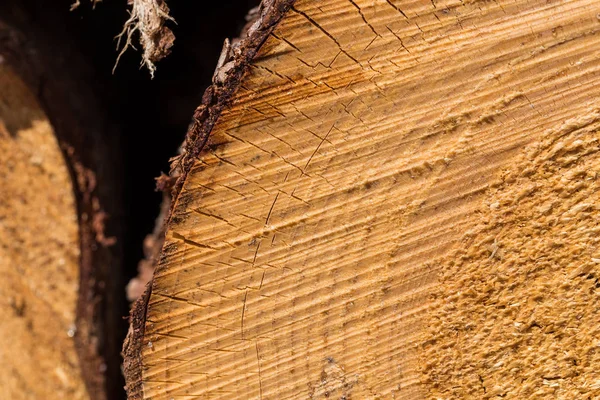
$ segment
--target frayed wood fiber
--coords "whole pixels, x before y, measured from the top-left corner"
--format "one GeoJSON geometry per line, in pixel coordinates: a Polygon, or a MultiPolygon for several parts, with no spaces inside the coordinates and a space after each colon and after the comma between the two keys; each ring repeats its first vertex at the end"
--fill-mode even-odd
{"type": "Polygon", "coordinates": [[[126,21],[122,32],[117,36],[119,49],[122,39],[126,39],[115,64],[116,69],[119,59],[129,47],[133,47],[133,39],[136,32],[139,34],[139,42],[143,49],[142,61],[141,64],[147,67],[153,78],[156,68],[154,63],[163,59],[169,54],[174,43],[175,37],[172,31],[164,25],[168,21],[175,21],[169,14],[169,8],[163,0],[129,0],[132,7],[130,14],[130,18],[126,21]]]}
{"type": "MultiPolygon", "coordinates": [[[[131,47],[135,49],[135,41],[141,45],[143,51],[141,64],[147,68],[153,78],[156,70],[155,63],[169,55],[175,39],[173,32],[165,25],[167,21],[175,22],[173,18],[169,15],[169,9],[164,0],[129,0],[128,3],[131,7],[129,19],[124,24],[123,30],[117,37],[117,49],[120,49],[113,71],[114,72],[122,55],[131,47]],[[138,35],[136,39],[136,32],[138,35]]],[[[81,0],[75,0],[70,7],[72,11],[78,8],[81,4],[81,0]]],[[[94,7],[103,0],[89,0],[94,7]]]]}

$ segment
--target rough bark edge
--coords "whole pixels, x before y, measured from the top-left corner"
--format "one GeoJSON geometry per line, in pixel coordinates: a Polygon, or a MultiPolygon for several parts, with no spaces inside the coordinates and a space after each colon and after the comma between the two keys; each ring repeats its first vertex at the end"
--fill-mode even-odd
{"type": "MultiPolygon", "coordinates": [[[[203,96],[201,105],[195,110],[183,147],[182,154],[174,159],[171,168],[171,178],[176,180],[171,193],[173,199],[177,199],[186,178],[194,162],[199,156],[207,142],[211,131],[222,111],[228,104],[240,85],[247,68],[270,33],[296,0],[263,0],[256,14],[256,20],[249,22],[242,32],[242,38],[233,41],[233,45],[226,43],[215,71],[212,85],[207,88],[203,96]]],[[[170,207],[172,213],[174,204],[170,207]]]]}
{"type": "MultiPolygon", "coordinates": [[[[143,245],[144,253],[144,257],[138,264],[138,275],[129,282],[127,286],[127,298],[132,303],[142,296],[147,285],[151,280],[159,260],[164,242],[167,222],[171,209],[171,195],[178,176],[178,167],[183,151],[184,142],[179,148],[177,156],[173,157],[169,160],[172,164],[171,169],[171,175],[162,174],[156,178],[156,191],[163,193],[163,198],[160,209],[159,215],[155,221],[153,232],[145,237],[143,245]]],[[[255,23],[259,16],[260,11],[260,7],[258,6],[249,11],[245,18],[247,22],[241,31],[240,36],[234,40],[234,45],[245,37],[251,26],[255,23]]],[[[219,73],[231,49],[231,42],[226,39],[212,79],[217,79],[219,73]]]]}
{"type": "MultiPolygon", "coordinates": [[[[172,200],[168,214],[163,220],[161,228],[156,229],[162,233],[163,237],[172,215],[175,204],[184,182],[195,161],[200,155],[208,140],[212,130],[223,109],[229,105],[251,63],[268,36],[295,2],[295,0],[262,0],[260,6],[250,11],[248,24],[244,27],[239,38],[230,43],[226,40],[213,77],[213,82],[204,93],[201,104],[195,111],[183,145],[181,155],[172,158],[170,176],[159,180],[158,189],[169,190],[172,200]]],[[[142,379],[143,363],[142,357],[147,309],[154,282],[154,277],[147,285],[145,293],[135,302],[130,315],[130,328],[123,347],[124,371],[128,400],[144,400],[142,379]]]]}
{"type": "Polygon", "coordinates": [[[123,347],[123,372],[126,382],[125,388],[128,400],[139,400],[143,399],[142,371],[143,370],[142,357],[142,352],[147,308],[149,299],[151,295],[153,281],[151,280],[147,285],[143,295],[135,302],[130,314],[130,326],[123,347]]]}
{"type": "MultiPolygon", "coordinates": [[[[89,134],[97,136],[96,140],[102,140],[102,128],[89,128],[97,119],[88,120],[82,127],[70,107],[72,103],[60,92],[81,93],[71,82],[68,70],[49,67],[54,62],[46,62],[50,58],[41,51],[42,42],[32,41],[32,37],[40,38],[29,27],[25,14],[8,13],[9,25],[4,18],[0,23],[0,53],[3,58],[29,86],[49,118],[54,130],[72,180],[78,217],[80,254],[79,267],[80,271],[79,290],[76,308],[76,319],[75,346],[80,362],[81,375],[91,400],[107,400],[111,391],[108,387],[105,372],[111,363],[119,361],[106,352],[114,330],[109,314],[118,310],[109,311],[107,292],[112,294],[110,267],[116,265],[116,249],[111,249],[116,239],[105,237],[105,224],[108,214],[103,210],[102,199],[106,199],[106,193],[99,193],[95,171],[99,155],[90,154],[89,134]],[[12,25],[11,17],[19,21],[19,27],[12,25]]],[[[81,118],[93,116],[96,111],[91,111],[81,118]]]]}

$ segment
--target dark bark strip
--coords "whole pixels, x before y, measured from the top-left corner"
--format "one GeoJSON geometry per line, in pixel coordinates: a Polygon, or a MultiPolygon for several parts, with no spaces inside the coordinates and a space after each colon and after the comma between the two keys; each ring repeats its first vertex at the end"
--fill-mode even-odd
{"type": "Polygon", "coordinates": [[[202,99],[202,104],[195,110],[190,127],[187,133],[182,155],[176,159],[172,165],[171,176],[177,179],[172,191],[172,198],[176,199],[193,164],[207,143],[211,131],[222,111],[229,103],[232,97],[236,92],[249,65],[256,55],[261,46],[277,24],[296,0],[264,0],[261,5],[254,21],[249,22],[244,30],[242,38],[225,51],[219,66],[215,72],[213,83],[205,92],[202,99]]]}

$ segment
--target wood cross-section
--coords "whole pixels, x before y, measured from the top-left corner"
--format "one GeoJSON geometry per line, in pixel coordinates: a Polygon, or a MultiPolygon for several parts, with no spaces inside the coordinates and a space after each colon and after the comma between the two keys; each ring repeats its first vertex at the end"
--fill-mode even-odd
{"type": "MultiPolygon", "coordinates": [[[[450,387],[465,384],[458,370],[439,371],[434,365],[457,366],[444,358],[469,353],[476,342],[464,341],[456,352],[431,348],[439,338],[428,329],[434,320],[439,333],[456,331],[452,320],[435,313],[447,294],[438,277],[446,258],[467,242],[462,239],[480,224],[491,186],[522,157],[524,147],[566,133],[561,127],[567,120],[572,132],[596,124],[600,90],[600,28],[598,4],[591,0],[500,0],[496,1],[426,0],[297,0],[284,15],[250,63],[232,98],[212,128],[208,145],[184,172],[183,186],[175,198],[164,247],[146,307],[137,316],[145,319],[139,352],[140,396],[146,399],[378,399],[463,398],[450,387]]],[[[480,384],[476,392],[461,392],[482,399],[489,393],[480,384]]],[[[533,385],[539,389],[549,382],[541,377],[533,385]]],[[[481,375],[487,375],[485,362],[480,363],[481,375]]],[[[483,318],[477,331],[492,320],[483,318]]]]}

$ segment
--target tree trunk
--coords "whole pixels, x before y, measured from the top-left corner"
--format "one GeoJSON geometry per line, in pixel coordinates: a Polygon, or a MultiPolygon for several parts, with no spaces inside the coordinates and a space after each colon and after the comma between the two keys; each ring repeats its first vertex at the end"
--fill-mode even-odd
{"type": "Polygon", "coordinates": [[[522,1],[278,0],[265,2],[258,18],[243,38],[226,51],[189,131],[183,156],[175,164],[176,185],[161,258],[148,292],[136,306],[125,351],[125,370],[130,400],[185,398],[238,399],[495,398],[595,398],[600,396],[599,303],[600,250],[598,244],[600,145],[600,24],[592,0],[522,1]]]}
{"type": "Polygon", "coordinates": [[[16,1],[3,1],[0,5],[0,184],[0,269],[3,278],[0,284],[0,310],[2,343],[0,347],[0,399],[114,399],[119,388],[119,361],[116,343],[118,321],[123,313],[118,301],[122,287],[119,274],[120,246],[114,240],[121,230],[115,220],[108,222],[108,216],[118,213],[121,204],[117,175],[119,146],[94,97],[94,86],[83,77],[87,71],[67,37],[62,36],[52,10],[43,10],[44,19],[38,19],[39,13],[16,1]]]}

